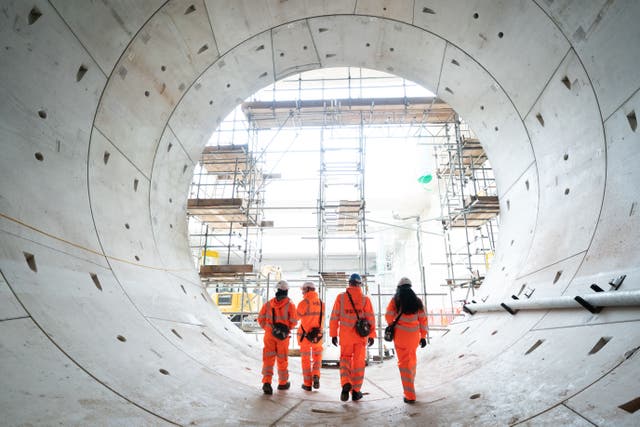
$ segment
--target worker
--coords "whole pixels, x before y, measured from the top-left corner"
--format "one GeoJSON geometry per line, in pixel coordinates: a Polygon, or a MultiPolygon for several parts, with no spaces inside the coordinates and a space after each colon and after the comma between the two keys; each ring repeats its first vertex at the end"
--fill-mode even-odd
{"type": "Polygon", "coordinates": [[[297,325],[296,306],[288,297],[288,282],[282,279],[277,283],[276,296],[264,304],[259,313],[258,323],[264,330],[263,367],[262,366],[263,384],[262,389],[264,394],[271,395],[273,391],[271,384],[273,373],[274,363],[277,358],[278,376],[278,390],[286,390],[290,388],[288,368],[289,331],[297,325]]]}
{"type": "Polygon", "coordinates": [[[310,282],[305,282],[302,287],[303,300],[298,304],[297,313],[300,323],[298,330],[298,336],[301,358],[303,377],[302,389],[308,391],[320,388],[320,370],[322,361],[323,341],[324,319],[324,305],[315,289],[314,283],[310,282]]]}
{"type": "Polygon", "coordinates": [[[359,274],[355,273],[350,276],[346,291],[338,295],[335,301],[330,320],[330,334],[334,347],[340,345],[340,377],[342,389],[340,397],[340,401],[347,401],[351,390],[352,401],[359,401],[363,396],[361,389],[364,380],[366,345],[373,345],[376,333],[374,313],[370,299],[364,295],[361,288],[362,280],[359,274]]]}
{"type": "Polygon", "coordinates": [[[389,325],[395,322],[393,341],[398,360],[398,365],[404,393],[404,403],[415,404],[416,398],[414,383],[417,363],[416,352],[418,345],[422,348],[426,347],[427,327],[427,319],[423,304],[411,288],[411,280],[403,276],[398,283],[396,293],[388,305],[385,316],[389,325]]]}

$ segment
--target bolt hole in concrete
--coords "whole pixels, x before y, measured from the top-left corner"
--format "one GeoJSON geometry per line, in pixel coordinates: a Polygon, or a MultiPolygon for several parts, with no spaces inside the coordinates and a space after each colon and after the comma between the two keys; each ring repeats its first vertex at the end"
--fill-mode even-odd
{"type": "Polygon", "coordinates": [[[204,332],[201,332],[202,334],[208,341],[213,342],[211,338],[207,336],[204,332]]]}
{"type": "Polygon", "coordinates": [[[320,28],[318,29],[319,33],[322,33],[328,31],[328,29],[326,28],[320,28]]]}
{"type": "Polygon", "coordinates": [[[185,15],[187,15],[195,11],[196,9],[194,5],[190,5],[186,10],[184,14],[185,15]]]}
{"type": "Polygon", "coordinates": [[[568,77],[566,76],[565,75],[561,81],[570,91],[571,87],[571,83],[568,77]]]}
{"type": "Polygon", "coordinates": [[[492,336],[497,334],[497,332],[499,331],[495,330],[491,333],[492,336]]]}
{"type": "Polygon", "coordinates": [[[622,409],[627,412],[632,414],[639,410],[640,408],[640,397],[636,397],[636,398],[629,401],[624,404],[620,405],[619,408],[622,409]]]}
{"type": "Polygon", "coordinates": [[[267,77],[268,73],[267,72],[264,72],[258,77],[261,78],[267,77]]]}
{"type": "Polygon", "coordinates": [[[169,372],[165,369],[159,369],[159,372],[163,374],[164,375],[169,375],[169,372]]]}
{"type": "Polygon", "coordinates": [[[282,57],[286,56],[285,55],[284,51],[283,53],[282,51],[279,56],[282,57]]]}
{"type": "Polygon", "coordinates": [[[184,165],[183,168],[182,173],[184,174],[186,171],[188,166],[186,165],[184,165]]]}
{"type": "Polygon", "coordinates": [[[207,44],[204,45],[199,49],[197,53],[200,54],[204,52],[209,48],[207,44]]]}
{"type": "Polygon", "coordinates": [[[392,47],[390,48],[389,49],[390,52],[394,52],[394,48],[392,47]]]}
{"type": "Polygon", "coordinates": [[[213,100],[210,100],[209,103],[209,105],[213,105],[213,100]]]}
{"type": "Polygon", "coordinates": [[[467,327],[463,330],[462,330],[460,334],[464,334],[470,327],[467,327]]]}
{"type": "Polygon", "coordinates": [[[480,393],[477,393],[472,395],[471,394],[470,399],[474,400],[472,399],[477,399],[482,396],[481,395],[480,393]]]}
{"type": "Polygon", "coordinates": [[[478,19],[479,18],[479,14],[478,13],[474,13],[473,16],[474,19],[478,19]]]}
{"type": "Polygon", "coordinates": [[[461,354],[457,357],[459,358],[463,358],[464,356],[464,354],[461,354]]]}
{"type": "Polygon", "coordinates": [[[544,127],[545,124],[544,119],[540,113],[536,114],[536,117],[540,124],[544,127]]]}
{"type": "Polygon", "coordinates": [[[126,338],[124,336],[120,335],[119,336],[118,334],[117,339],[122,342],[126,342],[126,338]]]}
{"type": "Polygon", "coordinates": [[[28,266],[33,272],[37,272],[37,268],[36,264],[35,257],[32,253],[23,252],[26,262],[28,266]]]}
{"type": "Polygon", "coordinates": [[[145,91],[144,93],[145,97],[149,97],[150,96],[150,92],[149,91],[145,91]]]}
{"type": "Polygon", "coordinates": [[[503,32],[499,32],[498,35],[499,38],[503,38],[504,34],[503,32]]]}
{"type": "Polygon", "coordinates": [[[513,240],[511,240],[510,245],[510,246],[514,246],[513,245],[515,241],[513,240]]]}
{"type": "Polygon", "coordinates": [[[182,337],[175,329],[171,329],[171,330],[178,338],[182,339],[182,337]]]}
{"type": "Polygon", "coordinates": [[[173,225],[171,224],[169,224],[170,229],[174,228],[173,227],[173,225]]]}
{"type": "Polygon", "coordinates": [[[435,14],[435,11],[429,8],[425,7],[422,10],[423,13],[431,14],[435,14]]]}
{"type": "Polygon", "coordinates": [[[370,43],[366,43],[366,47],[370,47],[370,43]]]}
{"type": "Polygon", "coordinates": [[[633,110],[626,116],[631,129],[631,130],[635,132],[637,128],[637,120],[635,112],[635,110],[633,110]]]}
{"type": "Polygon", "coordinates": [[[563,158],[566,162],[568,160],[569,156],[568,154],[564,154],[563,158]]]}
{"type": "Polygon", "coordinates": [[[229,84],[228,82],[226,85],[226,88],[230,88],[231,86],[230,82],[229,84]]]}
{"type": "Polygon", "coordinates": [[[110,157],[110,153],[107,151],[105,151],[103,157],[103,161],[105,165],[108,163],[110,157]]]}
{"type": "Polygon", "coordinates": [[[449,87],[445,87],[445,91],[450,92],[448,93],[454,94],[454,93],[449,87]]]}
{"type": "Polygon", "coordinates": [[[171,144],[173,143],[169,143],[167,147],[167,151],[168,153],[171,149],[173,145],[171,144]]]}
{"type": "Polygon", "coordinates": [[[589,351],[588,355],[591,355],[596,353],[600,351],[600,350],[613,338],[609,336],[607,337],[601,337],[591,350],[589,351]]]}
{"type": "Polygon", "coordinates": [[[530,184],[528,180],[525,181],[525,185],[527,192],[530,188],[530,184]]]}
{"type": "Polygon", "coordinates": [[[134,257],[136,261],[140,261],[140,260],[139,256],[135,255],[134,257]]]}
{"type": "Polygon", "coordinates": [[[303,47],[303,50],[307,50],[308,48],[305,44],[303,47]]]}
{"type": "Polygon", "coordinates": [[[485,108],[484,105],[481,105],[480,108],[480,110],[484,111],[485,108]]]}
{"type": "Polygon", "coordinates": [[[133,185],[134,191],[137,191],[138,187],[139,180],[138,179],[134,179],[134,181],[133,185]]]}
{"type": "Polygon", "coordinates": [[[562,274],[562,270],[558,271],[557,271],[553,281],[553,284],[556,284],[560,278],[562,274]]]}
{"type": "Polygon", "coordinates": [[[507,210],[510,210],[510,200],[507,200],[506,202],[507,206],[507,210]]]}
{"type": "Polygon", "coordinates": [[[187,294],[186,290],[184,286],[185,285],[180,285],[182,290],[184,294],[187,294]]]}
{"type": "Polygon", "coordinates": [[[525,352],[525,355],[527,355],[531,353],[539,347],[544,341],[543,339],[539,339],[525,352]]]}
{"type": "Polygon", "coordinates": [[[161,68],[161,70],[162,72],[166,71],[166,66],[162,65],[161,68]]]}
{"type": "Polygon", "coordinates": [[[43,119],[46,119],[47,118],[47,114],[45,110],[39,110],[38,112],[38,116],[43,119]]]}
{"type": "Polygon", "coordinates": [[[259,51],[263,50],[265,49],[265,45],[263,44],[264,45],[260,45],[254,50],[259,51]]]}
{"type": "Polygon", "coordinates": [[[98,275],[94,273],[90,273],[90,276],[93,282],[97,289],[101,291],[103,290],[100,282],[97,276],[98,275]]]}
{"type": "Polygon", "coordinates": [[[564,192],[565,195],[568,195],[570,193],[570,189],[568,188],[566,188],[564,192]]]}
{"type": "Polygon", "coordinates": [[[200,294],[205,302],[207,301],[207,299],[203,293],[200,294]]]}
{"type": "Polygon", "coordinates": [[[127,223],[125,223],[125,227],[126,229],[130,229],[130,225],[127,223]]]}
{"type": "MultiPolygon", "coordinates": [[[[460,66],[459,62],[457,60],[453,59],[452,60],[451,62],[453,65],[460,66]]],[[[481,106],[481,110],[482,109],[485,107],[481,106]]]]}
{"type": "Polygon", "coordinates": [[[494,129],[496,132],[499,130],[498,126],[495,126],[494,129]]]}
{"type": "Polygon", "coordinates": [[[43,15],[37,7],[33,7],[30,12],[28,16],[28,25],[32,25],[43,15]]]}
{"type": "Polygon", "coordinates": [[[76,76],[76,81],[79,82],[85,75],[88,70],[88,69],[85,65],[81,65],[78,70],[76,76]]]}
{"type": "Polygon", "coordinates": [[[44,156],[40,152],[36,152],[34,155],[35,157],[38,161],[42,161],[44,160],[44,156]]]}

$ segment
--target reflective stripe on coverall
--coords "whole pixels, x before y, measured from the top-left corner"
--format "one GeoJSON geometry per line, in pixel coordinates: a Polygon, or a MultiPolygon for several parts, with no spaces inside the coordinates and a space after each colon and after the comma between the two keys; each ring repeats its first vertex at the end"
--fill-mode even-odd
{"type": "Polygon", "coordinates": [[[322,303],[319,298],[317,292],[309,290],[304,294],[304,298],[299,304],[297,310],[297,314],[300,320],[300,328],[298,328],[298,337],[301,355],[301,362],[303,374],[303,382],[305,386],[312,386],[312,379],[314,375],[320,377],[320,371],[322,360],[323,340],[317,343],[312,343],[306,338],[302,339],[302,329],[308,333],[312,328],[320,326],[324,330],[324,309],[323,312],[322,324],[320,324],[320,316],[322,307],[322,303]]]}
{"type": "Polygon", "coordinates": [[[330,337],[339,336],[340,352],[340,377],[342,387],[347,383],[351,383],[353,391],[360,391],[364,378],[366,351],[367,339],[376,337],[375,317],[370,299],[363,294],[360,286],[348,286],[347,291],[338,295],[334,304],[330,320],[330,337]],[[359,317],[368,320],[371,326],[371,331],[368,337],[360,337],[355,329],[357,317],[346,292],[350,293],[359,317]]]}
{"type": "MultiPolygon", "coordinates": [[[[394,340],[394,344],[398,360],[398,365],[404,393],[404,397],[411,401],[416,399],[414,384],[417,363],[416,352],[420,339],[427,337],[427,318],[423,308],[416,313],[412,314],[402,314],[395,326],[394,340]]],[[[391,324],[395,319],[398,313],[396,306],[395,299],[392,299],[387,308],[385,316],[388,324],[391,324]]]]}
{"type": "Polygon", "coordinates": [[[273,375],[273,368],[277,357],[278,374],[279,384],[284,386],[288,381],[288,355],[289,337],[284,340],[280,340],[274,337],[271,332],[273,321],[289,325],[290,329],[294,328],[297,323],[296,311],[295,304],[288,297],[278,301],[274,298],[268,301],[261,309],[258,318],[258,323],[264,330],[263,367],[262,366],[263,383],[271,383],[273,375]],[[275,321],[273,317],[272,307],[275,311],[275,321]]]}

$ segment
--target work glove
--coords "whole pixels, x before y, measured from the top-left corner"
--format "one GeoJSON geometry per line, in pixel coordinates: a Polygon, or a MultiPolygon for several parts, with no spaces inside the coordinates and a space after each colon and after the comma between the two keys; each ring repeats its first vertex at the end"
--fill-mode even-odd
{"type": "Polygon", "coordinates": [[[338,345],[338,337],[332,337],[331,340],[332,344],[337,347],[338,345]]]}
{"type": "Polygon", "coordinates": [[[426,347],[427,343],[425,338],[421,338],[420,341],[420,347],[422,348],[426,347]]]}
{"type": "Polygon", "coordinates": [[[368,339],[368,347],[371,347],[374,343],[374,339],[370,337],[368,339]]]}

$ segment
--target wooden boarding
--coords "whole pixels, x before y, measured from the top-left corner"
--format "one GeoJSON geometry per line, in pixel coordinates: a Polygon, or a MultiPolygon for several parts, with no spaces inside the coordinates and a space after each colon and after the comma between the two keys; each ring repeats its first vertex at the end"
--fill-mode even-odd
{"type": "Polygon", "coordinates": [[[472,138],[463,139],[461,150],[461,162],[458,161],[459,156],[457,151],[453,150],[450,163],[445,163],[438,169],[437,173],[439,177],[447,176],[451,174],[460,177],[462,173],[460,170],[460,162],[464,171],[464,175],[470,176],[473,168],[480,167],[486,162],[487,158],[486,154],[478,139],[472,138]]]}
{"type": "Polygon", "coordinates": [[[232,222],[247,223],[247,214],[243,206],[243,199],[237,198],[226,198],[224,199],[189,199],[187,205],[187,212],[189,215],[196,216],[203,222],[208,223],[230,223],[232,222]]]}
{"type": "Polygon", "coordinates": [[[240,264],[238,265],[206,265],[200,266],[200,276],[205,277],[228,276],[232,274],[251,273],[253,272],[253,265],[249,264],[240,264]]]}
{"type": "Polygon", "coordinates": [[[246,171],[250,168],[250,159],[248,153],[248,149],[247,145],[229,145],[225,146],[208,146],[204,148],[201,159],[201,163],[209,173],[226,177],[228,179],[233,179],[234,176],[242,176],[242,173],[246,171]]]}
{"type": "Polygon", "coordinates": [[[457,213],[451,220],[451,227],[475,227],[483,225],[487,221],[497,216],[500,211],[499,200],[497,196],[470,196],[465,200],[466,222],[462,212],[457,213]]]}
{"type": "Polygon", "coordinates": [[[393,98],[381,99],[377,98],[326,100],[308,100],[261,102],[247,102],[242,104],[242,109],[249,122],[254,124],[258,129],[270,129],[282,127],[293,127],[333,125],[338,126],[368,124],[408,124],[431,123],[446,123],[453,120],[455,113],[452,108],[441,100],[433,97],[414,97],[412,98],[393,98]]]}

